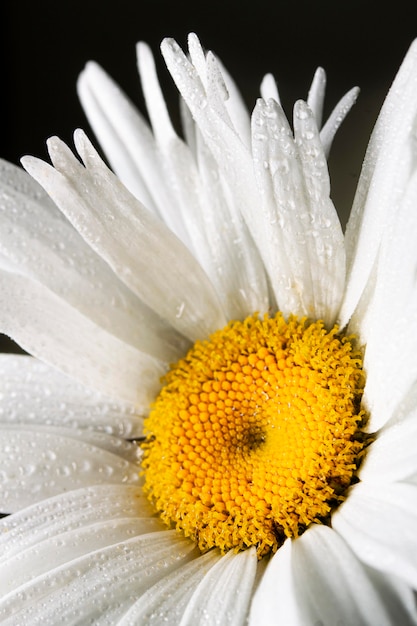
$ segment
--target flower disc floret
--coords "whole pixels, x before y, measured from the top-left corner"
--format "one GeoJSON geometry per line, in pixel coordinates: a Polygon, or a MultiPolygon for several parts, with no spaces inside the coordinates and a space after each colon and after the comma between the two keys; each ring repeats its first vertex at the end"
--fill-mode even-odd
{"type": "Polygon", "coordinates": [[[364,437],[360,430],[365,417],[359,406],[364,384],[361,353],[354,348],[353,341],[340,333],[336,326],[328,332],[321,321],[311,323],[293,316],[287,322],[279,312],[275,317],[253,315],[242,321],[233,321],[204,341],[198,342],[166,375],[163,387],[145,423],[146,440],[144,444],[145,491],[163,520],[197,542],[202,552],[217,546],[223,551],[256,546],[259,557],[276,550],[287,537],[297,538],[312,522],[324,522],[353,480],[364,445],[364,437]]]}

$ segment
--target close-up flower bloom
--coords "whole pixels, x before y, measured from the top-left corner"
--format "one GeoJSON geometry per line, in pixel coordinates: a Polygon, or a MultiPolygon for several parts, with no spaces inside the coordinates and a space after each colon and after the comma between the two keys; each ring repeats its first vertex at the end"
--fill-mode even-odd
{"type": "Polygon", "coordinates": [[[78,95],[111,170],[81,129],[74,133],[75,152],[55,136],[47,141],[52,165],[30,155],[21,159],[24,169],[3,161],[0,167],[0,331],[14,339],[28,354],[0,354],[1,519],[0,618],[3,625],[55,624],[308,625],[417,624],[417,332],[417,249],[417,42],[412,44],[388,94],[370,140],[345,234],[331,199],[327,159],[334,135],[359,94],[355,87],[342,98],[324,124],[322,120],[326,75],[319,67],[305,101],[296,101],[291,125],[283,111],[274,77],[268,73],[251,115],[223,64],[191,34],[186,55],[172,38],[162,41],[162,55],[181,96],[180,108],[183,136],[177,134],[167,110],[150,49],[142,42],[137,47],[139,72],[150,124],[97,63],[89,62],[78,80],[78,95]]]}

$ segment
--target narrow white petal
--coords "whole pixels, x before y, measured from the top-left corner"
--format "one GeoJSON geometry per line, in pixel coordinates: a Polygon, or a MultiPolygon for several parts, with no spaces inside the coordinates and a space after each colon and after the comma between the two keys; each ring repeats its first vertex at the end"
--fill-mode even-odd
{"type": "Polygon", "coordinates": [[[368,484],[375,483],[383,485],[392,482],[405,480],[413,475],[417,474],[417,456],[416,452],[417,432],[417,410],[415,409],[407,420],[397,424],[391,424],[378,431],[376,440],[370,446],[360,468],[360,479],[368,484]]]}
{"type": "Polygon", "coordinates": [[[344,259],[343,236],[336,212],[329,198],[330,187],[326,162],[321,146],[315,121],[309,108],[302,102],[297,103],[294,118],[295,140],[281,107],[273,100],[266,103],[260,99],[253,115],[253,154],[255,171],[266,220],[265,226],[263,255],[279,307],[287,316],[291,313],[324,319],[329,325],[334,321],[342,295],[344,282],[344,259]]]}
{"type": "Polygon", "coordinates": [[[345,94],[336,106],[323,126],[320,132],[320,137],[326,157],[329,155],[332,143],[338,129],[345,118],[356,101],[359,94],[359,89],[355,87],[345,94]]]}
{"type": "Polygon", "coordinates": [[[323,317],[328,324],[333,323],[339,307],[344,284],[344,255],[342,231],[329,196],[329,183],[326,161],[313,117],[298,106],[295,117],[311,118],[297,123],[297,135],[295,143],[284,115],[279,116],[276,102],[270,101],[268,116],[260,104],[254,116],[252,135],[253,157],[244,140],[236,130],[224,106],[218,68],[213,57],[207,54],[206,75],[202,80],[201,55],[196,69],[173,40],[164,40],[162,50],[169,69],[225,179],[233,194],[253,236],[268,272],[272,288],[279,307],[285,313],[294,313],[311,317],[323,317]],[[298,162],[299,157],[304,161],[301,169],[298,162]],[[323,212],[322,223],[317,219],[323,212]]]}
{"type": "Polygon", "coordinates": [[[378,570],[397,576],[415,589],[417,585],[417,536],[415,530],[417,526],[417,486],[403,483],[387,484],[361,483],[352,488],[346,501],[335,513],[332,519],[332,527],[340,533],[360,560],[378,570]]]}
{"type": "Polygon", "coordinates": [[[196,125],[190,111],[183,98],[180,98],[180,113],[182,129],[186,143],[196,159],[196,152],[197,130],[196,125]]]}
{"type": "Polygon", "coordinates": [[[133,405],[114,402],[106,396],[95,392],[76,382],[50,366],[30,356],[5,354],[0,354],[0,424],[18,424],[26,426],[43,425],[70,427],[75,429],[92,430],[123,438],[133,438],[142,435],[142,419],[137,413],[133,405]]]}
{"type": "Polygon", "coordinates": [[[87,118],[113,170],[127,188],[142,202],[150,209],[158,213],[158,207],[154,198],[165,187],[161,183],[160,166],[155,149],[155,143],[149,128],[138,111],[123,93],[116,83],[94,62],[89,62],[79,77],[77,84],[77,92],[87,118]]]}
{"type": "Polygon", "coordinates": [[[281,623],[291,626],[302,624],[335,624],[339,622],[361,626],[379,625],[391,626],[398,617],[399,623],[410,624],[415,623],[407,607],[402,605],[401,601],[403,594],[397,592],[397,585],[391,585],[386,581],[379,585],[376,578],[365,568],[343,540],[331,529],[322,525],[314,525],[298,539],[287,543],[273,558],[267,569],[254,598],[250,623],[257,626],[267,626],[273,623],[281,623]]]}
{"type": "Polygon", "coordinates": [[[2,468],[2,507],[5,512],[13,512],[41,500],[69,490],[91,485],[107,483],[114,484],[138,484],[140,470],[137,457],[137,445],[124,443],[117,449],[112,441],[106,446],[106,439],[111,436],[97,433],[92,444],[79,433],[77,438],[71,429],[62,429],[56,433],[48,431],[48,427],[31,428],[27,427],[3,426],[0,430],[0,464],[2,468]],[[127,450],[132,460],[125,459],[127,450]],[[106,447],[113,448],[109,452],[106,447]]]}
{"type": "Polygon", "coordinates": [[[0,188],[2,195],[0,214],[0,254],[10,262],[15,272],[36,280],[58,295],[94,322],[121,339],[143,351],[167,361],[177,360],[186,350],[187,344],[184,339],[147,307],[119,280],[111,269],[86,243],[53,203],[41,187],[23,170],[5,162],[0,162],[0,188]],[[32,184],[38,187],[36,194],[30,191],[32,184]]]}
{"type": "Polygon", "coordinates": [[[298,583],[295,579],[292,571],[293,559],[293,550],[292,541],[288,539],[278,551],[270,560],[253,598],[250,610],[249,621],[249,626],[269,626],[273,624],[284,624],[288,626],[298,626],[302,624],[301,617],[302,607],[298,605],[296,593],[298,583]]]}
{"type": "Polygon", "coordinates": [[[212,154],[198,132],[196,146],[198,164],[202,185],[201,201],[204,215],[204,226],[210,251],[210,258],[206,264],[208,273],[219,294],[221,294],[228,319],[243,319],[255,311],[267,311],[269,303],[265,295],[263,299],[260,298],[260,289],[264,275],[264,270],[255,245],[222,176],[219,172],[212,154]]]}
{"type": "Polygon", "coordinates": [[[15,339],[25,350],[56,367],[76,380],[118,401],[125,401],[138,406],[145,410],[160,388],[160,377],[166,370],[166,364],[140,352],[103,330],[41,285],[20,276],[0,271],[1,298],[2,304],[0,311],[0,330],[15,339]]]}
{"type": "Polygon", "coordinates": [[[163,160],[163,174],[170,190],[171,200],[186,232],[186,241],[189,248],[205,270],[210,259],[210,250],[205,233],[204,222],[204,217],[202,213],[201,198],[205,191],[201,187],[194,155],[190,149],[177,135],[172,126],[156,73],[156,69],[152,53],[146,44],[140,43],[137,48],[138,64],[144,94],[156,141],[163,160]]]}
{"type": "Polygon", "coordinates": [[[59,614],[59,624],[92,623],[99,625],[113,625],[136,600],[137,596],[188,559],[192,558],[193,544],[177,535],[175,531],[165,531],[141,535],[95,551],[90,554],[76,558],[68,563],[48,572],[17,589],[0,600],[0,616],[7,625],[7,618],[12,623],[41,623],[45,625],[55,624],[59,614]]]}
{"type": "Polygon", "coordinates": [[[163,156],[147,123],[114,81],[96,63],[89,63],[80,77],[78,85],[80,97],[90,123],[103,148],[109,161],[117,175],[130,191],[148,208],[158,214],[173,232],[190,248],[191,243],[182,218],[171,182],[168,178],[163,156]]]}
{"type": "Polygon", "coordinates": [[[260,93],[263,100],[267,101],[271,99],[275,100],[279,104],[281,103],[277,86],[274,76],[270,72],[263,77],[260,88],[260,93]]]}
{"type": "Polygon", "coordinates": [[[357,317],[354,321],[361,340],[366,343],[366,348],[364,364],[367,372],[364,400],[371,416],[369,427],[374,431],[382,426],[393,414],[417,378],[417,363],[415,357],[417,346],[417,338],[411,330],[415,322],[417,311],[417,293],[415,281],[416,264],[415,253],[415,243],[417,235],[417,215],[415,209],[417,198],[417,174],[415,173],[408,182],[389,234],[381,244],[377,264],[375,269],[373,297],[362,320],[357,317]],[[390,385],[385,384],[390,379],[390,385]]]}
{"type": "Polygon", "coordinates": [[[122,281],[148,305],[180,332],[193,340],[204,337],[225,324],[225,319],[212,286],[201,268],[182,243],[156,218],[137,201],[106,167],[84,135],[80,131],[76,136],[77,147],[86,165],[85,169],[61,142],[56,139],[49,141],[49,148],[56,170],[39,160],[28,157],[24,159],[24,166],[43,186],[85,239],[109,264],[122,281]]]}
{"type": "Polygon", "coordinates": [[[141,41],[137,46],[137,54],[138,66],[142,88],[147,106],[147,110],[151,121],[153,131],[156,139],[159,144],[163,145],[170,142],[176,135],[172,125],[163,94],[158,81],[153,55],[148,45],[141,41]]]}
{"type": "Polygon", "coordinates": [[[250,146],[250,116],[241,94],[236,84],[229,73],[220,60],[216,56],[216,62],[217,62],[226,87],[228,97],[225,101],[225,106],[234,128],[241,139],[246,146],[250,146]]]}
{"type": "MultiPolygon", "coordinates": [[[[241,217],[239,202],[225,187],[225,181],[208,147],[201,139],[201,134],[194,135],[192,151],[169,131],[160,133],[161,149],[165,155],[167,171],[172,181],[172,188],[177,191],[179,205],[197,256],[222,297],[229,318],[241,318],[256,310],[265,311],[268,307],[267,292],[263,267],[255,247],[241,217]]],[[[198,67],[194,72],[196,82],[205,86],[210,104],[230,126],[234,122],[238,128],[245,127],[245,133],[250,132],[247,112],[243,113],[240,97],[231,79],[214,56],[210,54],[206,57],[197,38],[190,34],[191,55],[198,67]],[[229,120],[228,104],[233,120],[229,120]]],[[[154,65],[148,49],[142,46],[138,49],[140,70],[145,82],[144,88],[148,93],[148,108],[152,108],[153,97],[156,102],[156,110],[163,106],[158,104],[162,97],[156,77],[154,65]]]]}
{"type": "Polygon", "coordinates": [[[207,88],[207,76],[206,53],[202,46],[198,37],[195,33],[189,33],[187,40],[188,48],[190,59],[192,64],[196,70],[199,77],[203,85],[207,88]]]}
{"type": "Polygon", "coordinates": [[[177,569],[160,580],[146,591],[129,610],[118,623],[118,626],[135,626],[139,624],[145,624],[151,626],[163,626],[168,623],[172,626],[177,626],[180,622],[185,609],[196,588],[204,577],[209,575],[214,565],[222,558],[217,550],[212,550],[177,569]]]}
{"type": "Polygon", "coordinates": [[[314,115],[318,128],[321,129],[322,122],[323,110],[326,86],[326,75],[325,71],[322,67],[318,67],[314,75],[312,83],[308,94],[307,103],[314,115]]]}
{"type": "Polygon", "coordinates": [[[188,47],[191,61],[196,70],[199,77],[207,92],[212,106],[216,100],[220,115],[229,121],[246,146],[250,147],[250,119],[247,108],[236,84],[231,76],[218,57],[210,51],[206,54],[202,47],[198,37],[192,32],[188,37],[188,47]]]}
{"type": "Polygon", "coordinates": [[[152,517],[154,512],[138,485],[119,484],[115,485],[106,483],[60,493],[56,496],[36,503],[0,520],[0,543],[1,553],[4,558],[10,558],[48,539],[101,521],[110,523],[120,518],[133,518],[152,517]]]}
{"type": "MultiPolygon", "coordinates": [[[[383,626],[391,626],[393,622],[409,624],[414,622],[404,606],[400,614],[392,614],[385,600],[386,589],[390,585],[375,586],[367,571],[340,536],[331,529],[323,525],[313,527],[298,540],[293,543],[293,574],[297,584],[298,596],[305,622],[329,624],[336,624],[338,620],[342,622],[368,626],[372,624],[383,626]]],[[[402,609],[399,604],[396,609],[402,609]]]]}
{"type": "MultiPolygon", "coordinates": [[[[267,308],[268,304],[259,302],[260,281],[263,271],[257,253],[240,215],[230,198],[225,197],[224,184],[215,161],[199,135],[192,131],[192,147],[187,146],[175,133],[172,127],[157,77],[153,57],[147,45],[141,43],[138,47],[138,62],[146,101],[159,148],[164,159],[164,172],[191,243],[190,248],[209,276],[221,298],[228,319],[242,318],[255,310],[267,308]]],[[[218,83],[223,84],[222,72],[216,59],[211,55],[205,56],[199,42],[191,35],[190,42],[201,79],[206,85],[212,105],[221,111],[224,117],[228,119],[222,89],[218,88],[218,83]]],[[[233,112],[239,124],[243,124],[238,95],[233,91],[233,112]]],[[[246,133],[248,130],[248,119],[246,119],[246,133]]]]}
{"type": "MultiPolygon", "coordinates": [[[[164,40],[161,47],[167,65],[176,83],[194,118],[206,144],[216,160],[218,168],[228,189],[229,196],[235,206],[243,215],[250,232],[256,243],[260,254],[262,254],[264,229],[262,222],[259,218],[259,197],[254,178],[252,160],[249,150],[245,147],[243,139],[239,136],[235,130],[218,111],[207,105],[208,98],[203,85],[195,69],[176,43],[171,40],[164,40]]],[[[259,259],[255,255],[252,260],[256,269],[258,287],[257,292],[257,300],[260,304],[258,310],[264,312],[264,303],[268,301],[268,289],[264,273],[259,263],[259,259]]],[[[253,269],[248,275],[250,285],[254,284],[252,278],[255,273],[253,269]]],[[[243,250],[246,240],[241,243],[243,250]]]]}
{"type": "MultiPolygon", "coordinates": [[[[294,107],[294,134],[300,158],[305,190],[309,206],[308,217],[310,224],[303,224],[306,240],[306,246],[309,251],[314,299],[314,309],[318,318],[326,320],[329,324],[333,323],[339,307],[345,284],[345,260],[344,239],[339,219],[330,197],[330,182],[326,158],[321,143],[315,118],[308,106],[300,100],[294,107]]],[[[301,214],[300,219],[306,218],[301,214]]]]}
{"type": "Polygon", "coordinates": [[[346,243],[349,277],[345,299],[341,312],[341,321],[344,326],[351,316],[363,291],[376,260],[381,243],[384,239],[391,236],[391,230],[397,217],[397,211],[411,174],[414,168],[414,137],[410,129],[414,128],[417,111],[417,42],[413,42],[407,55],[386,98],[369,143],[350,218],[346,231],[346,243]]]}
{"type": "Polygon", "coordinates": [[[34,579],[60,566],[65,565],[80,557],[139,535],[163,530],[163,523],[157,518],[146,517],[148,518],[120,518],[111,521],[105,520],[57,535],[52,535],[43,541],[19,553],[11,558],[2,560],[0,564],[0,594],[4,595],[15,590],[34,579]]]}
{"type": "Polygon", "coordinates": [[[256,550],[253,548],[237,554],[230,551],[216,563],[203,579],[195,591],[188,604],[181,619],[180,626],[193,626],[197,623],[201,626],[210,626],[215,623],[221,626],[239,626],[244,623],[251,598],[256,571],[257,561],[256,550]]]}

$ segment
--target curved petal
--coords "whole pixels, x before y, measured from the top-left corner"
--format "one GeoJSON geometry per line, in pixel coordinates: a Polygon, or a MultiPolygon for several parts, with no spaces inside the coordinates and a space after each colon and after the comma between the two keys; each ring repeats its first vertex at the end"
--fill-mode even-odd
{"type": "MultiPolygon", "coordinates": [[[[262,239],[263,230],[259,214],[259,198],[254,179],[252,162],[250,152],[233,127],[225,108],[221,106],[221,113],[207,104],[211,97],[206,93],[198,73],[176,43],[171,40],[164,40],[161,47],[167,65],[182,95],[194,118],[205,143],[215,159],[219,171],[228,190],[228,198],[233,204],[232,219],[237,210],[241,212],[248,226],[248,230],[256,243],[259,255],[262,255],[262,239]]],[[[257,310],[265,312],[265,302],[269,302],[268,287],[259,257],[252,251],[251,260],[256,272],[246,263],[245,270],[249,276],[248,285],[256,285],[253,275],[258,283],[257,300],[262,307],[257,310]]],[[[248,240],[240,237],[234,242],[244,251],[248,240]]],[[[240,257],[245,260],[245,253],[240,257]]]]}
{"type": "Polygon", "coordinates": [[[40,425],[60,426],[86,430],[92,430],[123,438],[134,438],[142,435],[142,419],[137,413],[134,406],[126,403],[118,403],[77,383],[57,370],[29,356],[5,354],[0,354],[0,424],[19,424],[28,427],[40,425]]]}
{"type": "Polygon", "coordinates": [[[60,493],[56,496],[36,503],[0,520],[0,545],[3,558],[10,558],[52,537],[61,535],[101,521],[111,523],[120,518],[132,518],[153,517],[154,511],[138,485],[116,484],[110,484],[106,483],[60,493]]]}
{"type": "Polygon", "coordinates": [[[387,96],[376,124],[367,150],[350,217],[346,230],[346,246],[348,265],[348,280],[346,293],[340,316],[342,325],[347,324],[364,290],[378,254],[381,242],[391,237],[391,230],[397,217],[397,211],[411,174],[414,170],[415,160],[414,134],[412,130],[416,126],[417,104],[417,40],[411,46],[387,96]]]}
{"type": "Polygon", "coordinates": [[[95,323],[122,340],[155,357],[168,361],[177,360],[189,348],[186,340],[147,307],[119,280],[111,269],[89,246],[66,219],[40,186],[22,169],[0,161],[0,188],[2,199],[0,210],[0,253],[8,262],[15,272],[39,282],[70,304],[95,323]]]}
{"type": "MultiPolygon", "coordinates": [[[[220,296],[228,319],[242,319],[255,311],[266,311],[269,304],[266,291],[264,270],[257,251],[231,195],[227,191],[225,182],[211,153],[198,131],[194,132],[192,148],[181,141],[172,128],[161,89],[156,74],[155,65],[150,49],[142,42],[138,47],[138,61],[140,75],[149,113],[160,150],[164,157],[165,176],[168,180],[192,244],[190,248],[206,271],[220,296]]],[[[217,92],[215,86],[218,81],[223,81],[215,61],[210,64],[196,40],[190,36],[194,56],[206,81],[210,82],[209,93],[217,92]],[[218,71],[208,69],[214,64],[218,71]]],[[[237,114],[241,124],[241,114],[237,114]]]]}
{"type": "Polygon", "coordinates": [[[254,166],[265,218],[264,249],[264,258],[279,307],[287,315],[292,313],[322,319],[330,325],[334,322],[343,292],[345,267],[343,236],[337,215],[329,196],[330,187],[326,161],[322,149],[315,120],[309,108],[301,101],[296,104],[294,116],[294,137],[281,107],[273,100],[266,102],[259,100],[253,114],[252,143],[254,166]]]}
{"type": "Polygon", "coordinates": [[[110,522],[105,520],[57,535],[52,535],[44,540],[8,559],[2,559],[0,566],[0,594],[5,595],[16,590],[23,585],[40,576],[61,566],[65,566],[73,560],[107,547],[140,535],[163,530],[163,524],[158,518],[119,518],[110,522]]]}
{"type": "Polygon", "coordinates": [[[413,588],[417,589],[417,536],[415,530],[417,526],[417,486],[403,483],[388,484],[360,483],[351,490],[347,499],[332,516],[332,526],[348,543],[359,559],[379,571],[392,574],[403,580],[413,588]]]}
{"type": "MultiPolygon", "coordinates": [[[[210,68],[214,71],[207,55],[206,77],[202,72],[200,59],[195,68],[175,42],[167,38],[162,45],[162,51],[169,70],[188,106],[204,139],[217,162],[219,170],[226,180],[253,237],[266,267],[278,306],[285,313],[291,312],[312,317],[322,317],[322,309],[326,307],[325,320],[331,323],[339,308],[344,279],[343,238],[337,216],[328,196],[328,175],[322,165],[325,160],[317,129],[312,133],[313,123],[300,120],[298,125],[297,141],[300,145],[300,154],[303,158],[303,166],[299,168],[295,156],[291,160],[289,173],[285,178],[285,164],[280,172],[277,162],[272,164],[268,154],[264,159],[267,148],[278,148],[280,134],[275,123],[277,104],[271,104],[275,114],[261,120],[259,125],[266,128],[256,128],[252,133],[252,141],[259,139],[259,143],[253,148],[253,156],[235,129],[226,110],[221,94],[221,80],[216,81],[214,75],[210,84],[210,68]],[[300,215],[306,214],[307,223],[302,225],[302,233],[308,241],[311,254],[307,256],[303,242],[298,241],[296,259],[293,264],[292,271],[288,271],[289,259],[283,262],[284,255],[276,250],[290,240],[293,246],[292,230],[280,221],[274,199],[272,207],[264,200],[268,195],[268,185],[265,189],[265,172],[261,169],[272,166],[274,178],[274,190],[280,199],[284,197],[284,208],[293,203],[296,190],[298,195],[293,213],[301,224],[300,215]],[[310,212],[317,221],[318,209],[325,212],[322,224],[313,225],[309,222],[310,212]],[[302,181],[294,186],[290,180],[292,172],[302,181]],[[313,177],[315,182],[313,191],[310,197],[307,188],[313,177]],[[309,152],[314,149],[314,158],[309,158],[309,152]],[[300,301],[305,293],[307,303],[300,301]],[[312,281],[309,267],[315,276],[312,281]],[[334,266],[338,268],[333,278],[334,266]]],[[[290,138],[296,153],[294,140],[290,138]]],[[[308,118],[304,111],[301,117],[308,118]]],[[[284,133],[283,142],[288,139],[284,133]]]]}
{"type": "Polygon", "coordinates": [[[416,452],[417,432],[417,411],[414,407],[413,414],[405,421],[387,426],[379,431],[376,439],[369,448],[361,465],[359,474],[360,480],[368,484],[376,483],[381,485],[396,481],[402,481],[417,473],[417,456],[416,452]]]}
{"type": "Polygon", "coordinates": [[[18,588],[0,600],[0,617],[13,619],[14,623],[34,623],[38,621],[45,625],[55,623],[58,614],[60,623],[93,623],[99,625],[114,624],[136,600],[137,596],[149,586],[192,557],[194,548],[192,543],[178,536],[175,531],[162,531],[138,536],[100,549],[77,558],[32,580],[18,588]]]}
{"type": "Polygon", "coordinates": [[[395,410],[417,379],[417,361],[415,357],[417,346],[417,335],[411,331],[417,315],[417,291],[415,278],[417,266],[415,247],[417,232],[417,215],[415,209],[417,198],[417,171],[407,183],[400,203],[397,207],[395,220],[390,229],[390,234],[381,244],[375,272],[373,297],[362,319],[356,317],[354,330],[366,345],[364,364],[367,372],[367,378],[364,393],[364,401],[370,413],[369,429],[376,430],[392,417],[395,410]],[[388,379],[391,385],[385,384],[388,379]]]}
{"type": "Polygon", "coordinates": [[[126,401],[146,411],[160,388],[160,378],[166,370],[166,364],[140,352],[106,332],[41,285],[23,277],[0,270],[1,303],[0,314],[0,330],[14,339],[27,351],[53,365],[65,373],[86,385],[118,401],[126,401]]]}
{"type": "Polygon", "coordinates": [[[87,118],[112,168],[123,183],[133,194],[151,210],[158,212],[157,206],[153,197],[153,190],[157,193],[161,190],[161,185],[152,185],[152,181],[159,182],[160,164],[156,152],[154,139],[147,124],[138,111],[117,85],[97,63],[89,62],[79,76],[77,83],[77,92],[87,118]]]}
{"type": "Polygon", "coordinates": [[[386,581],[379,587],[375,579],[364,567],[337,533],[325,526],[314,525],[297,540],[287,541],[271,561],[261,582],[253,602],[250,623],[259,626],[281,623],[291,626],[302,624],[335,624],[339,622],[364,626],[375,624],[383,626],[391,626],[398,617],[396,623],[415,624],[409,606],[404,606],[395,586],[386,581]]]}
{"type": "Polygon", "coordinates": [[[89,62],[81,74],[77,83],[79,97],[90,124],[100,143],[114,171],[126,187],[149,209],[159,215],[173,232],[190,248],[190,243],[176,200],[165,174],[164,160],[148,124],[116,83],[95,63],[89,62]]]}
{"type": "Polygon", "coordinates": [[[261,98],[266,101],[272,99],[279,104],[281,104],[280,98],[278,90],[277,84],[274,77],[271,73],[267,73],[263,78],[261,83],[260,90],[261,98]]]}
{"type": "Polygon", "coordinates": [[[252,593],[252,589],[255,578],[257,561],[256,550],[253,548],[236,554],[230,551],[215,564],[202,580],[189,601],[180,622],[180,626],[193,626],[197,623],[201,626],[216,624],[220,626],[240,626],[245,620],[252,593]]]}
{"type": "Polygon", "coordinates": [[[37,159],[26,157],[22,161],[26,169],[46,190],[93,249],[104,258],[123,282],[148,305],[180,332],[192,340],[204,338],[215,330],[224,326],[226,322],[215,292],[205,273],[187,249],[167,227],[140,204],[106,167],[83,133],[79,131],[75,136],[77,148],[83,159],[86,167],[82,166],[65,145],[55,138],[49,141],[49,149],[55,168],[37,159]]]}
{"type": "Polygon", "coordinates": [[[160,580],[154,585],[147,589],[120,620],[117,626],[135,626],[139,624],[145,624],[151,626],[162,626],[168,623],[173,626],[180,624],[183,613],[196,588],[204,577],[210,573],[214,565],[222,558],[216,549],[196,558],[175,570],[160,580]]]}
{"type": "Polygon", "coordinates": [[[307,102],[308,105],[312,111],[319,129],[321,128],[322,122],[324,102],[327,80],[325,71],[322,67],[318,67],[315,72],[311,86],[308,93],[307,102]]]}
{"type": "Polygon", "coordinates": [[[359,93],[359,88],[354,87],[342,97],[323,126],[320,132],[320,137],[326,157],[329,155],[332,143],[339,127],[355,103],[359,93]]]}
{"type": "Polygon", "coordinates": [[[302,623],[301,618],[301,608],[298,604],[296,594],[297,583],[294,579],[292,571],[292,552],[293,548],[291,540],[286,540],[279,550],[270,560],[253,598],[249,615],[249,626],[269,626],[274,623],[281,623],[290,626],[296,626],[302,623]]]}
{"type": "Polygon", "coordinates": [[[83,433],[64,428],[48,431],[48,427],[33,429],[26,427],[15,427],[3,425],[0,430],[0,460],[2,483],[2,507],[4,512],[12,512],[65,491],[91,485],[107,483],[114,484],[132,484],[139,483],[138,449],[136,445],[124,442],[119,446],[115,445],[114,438],[98,432],[90,443],[83,433]]]}

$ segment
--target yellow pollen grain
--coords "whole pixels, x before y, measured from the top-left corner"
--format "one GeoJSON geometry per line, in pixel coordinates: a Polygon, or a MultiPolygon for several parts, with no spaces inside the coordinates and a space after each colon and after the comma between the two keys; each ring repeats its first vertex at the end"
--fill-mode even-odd
{"type": "Polygon", "coordinates": [[[234,321],[205,341],[197,342],[185,357],[172,367],[145,423],[144,459],[145,492],[163,520],[197,542],[202,552],[217,546],[224,552],[230,549],[241,550],[255,545],[259,557],[276,550],[287,537],[297,538],[311,523],[325,522],[333,507],[340,502],[358,467],[358,459],[365,444],[361,431],[366,416],[359,408],[364,382],[361,353],[354,348],[352,340],[340,334],[336,326],[328,332],[321,321],[312,323],[292,316],[287,322],[279,312],[275,317],[252,315],[242,322],[234,321]]]}

